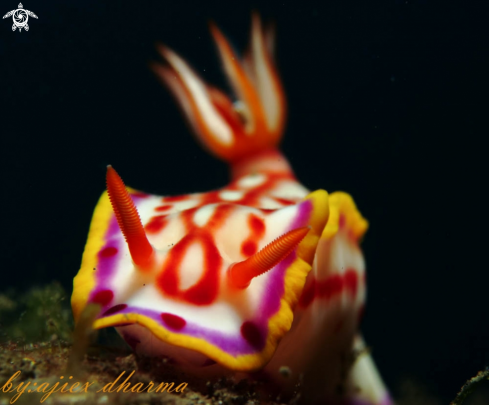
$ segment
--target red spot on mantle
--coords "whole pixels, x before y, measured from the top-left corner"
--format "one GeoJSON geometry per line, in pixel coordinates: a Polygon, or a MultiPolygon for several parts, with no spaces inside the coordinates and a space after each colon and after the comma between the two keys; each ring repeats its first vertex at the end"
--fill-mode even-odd
{"type": "Polygon", "coordinates": [[[161,317],[164,323],[168,326],[173,329],[178,330],[182,329],[186,324],[186,321],[181,317],[173,314],[167,313],[163,313],[162,312],[161,317]]]}
{"type": "Polygon", "coordinates": [[[265,232],[265,226],[264,222],[261,218],[254,214],[250,214],[248,218],[248,224],[251,232],[248,238],[242,243],[241,248],[241,253],[247,257],[251,256],[257,252],[258,248],[257,242],[262,238],[265,232]]]}
{"type": "Polygon", "coordinates": [[[159,211],[158,212],[162,211],[166,211],[172,208],[173,206],[169,204],[167,204],[165,205],[159,206],[155,208],[155,211],[159,211]]]}
{"type": "Polygon", "coordinates": [[[149,196],[149,194],[142,192],[137,191],[135,192],[131,192],[130,195],[137,198],[148,198],[149,196]]]}
{"type": "Polygon", "coordinates": [[[248,221],[249,225],[253,232],[255,237],[262,237],[265,231],[265,226],[263,220],[254,214],[250,214],[248,221]]]}
{"type": "Polygon", "coordinates": [[[346,289],[351,295],[354,299],[356,297],[358,289],[358,277],[356,272],[352,269],[347,269],[343,277],[346,289]]]}
{"type": "Polygon", "coordinates": [[[110,290],[101,290],[94,294],[94,295],[91,300],[91,302],[93,302],[102,305],[100,306],[105,306],[111,302],[114,296],[113,292],[110,290]]]}
{"type": "Polygon", "coordinates": [[[248,241],[243,242],[242,246],[241,247],[241,253],[245,256],[251,256],[257,252],[257,246],[256,242],[248,240],[248,241]]]}
{"type": "Polygon", "coordinates": [[[219,204],[214,211],[213,215],[211,217],[208,221],[206,225],[206,229],[207,229],[211,232],[214,230],[220,229],[233,210],[234,206],[228,203],[219,204]]]}
{"type": "Polygon", "coordinates": [[[241,327],[241,334],[244,339],[254,348],[258,350],[262,349],[264,345],[264,338],[262,335],[262,333],[256,324],[250,321],[245,321],[241,327]]]}
{"type": "Polygon", "coordinates": [[[299,300],[299,305],[304,308],[311,304],[311,303],[314,299],[316,288],[316,280],[312,279],[306,286],[303,290],[301,296],[299,300]]]}
{"type": "Polygon", "coordinates": [[[342,293],[343,283],[343,278],[340,274],[335,274],[328,277],[326,280],[317,282],[317,290],[316,295],[322,298],[329,299],[335,295],[342,293]]]}
{"type": "Polygon", "coordinates": [[[347,269],[344,274],[334,274],[323,280],[312,279],[305,287],[302,292],[301,296],[299,300],[299,304],[302,308],[306,308],[308,306],[317,298],[329,300],[336,296],[341,294],[345,291],[350,295],[351,299],[355,299],[358,292],[359,279],[357,273],[354,269],[347,269]]]}
{"type": "Polygon", "coordinates": [[[148,223],[144,226],[145,231],[151,234],[157,233],[163,229],[167,223],[166,217],[162,215],[158,215],[160,216],[155,216],[150,219],[148,223]]]}
{"type": "Polygon", "coordinates": [[[113,247],[107,247],[103,249],[98,253],[100,259],[101,258],[108,258],[113,256],[117,254],[118,250],[117,248],[113,247]]]}

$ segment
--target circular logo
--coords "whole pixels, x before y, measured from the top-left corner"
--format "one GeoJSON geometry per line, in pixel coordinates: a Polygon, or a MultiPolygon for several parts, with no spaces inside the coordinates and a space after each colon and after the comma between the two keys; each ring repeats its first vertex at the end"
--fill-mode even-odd
{"type": "Polygon", "coordinates": [[[18,27],[24,27],[27,23],[28,19],[28,15],[24,9],[17,9],[13,14],[13,18],[14,24],[18,27]]]}

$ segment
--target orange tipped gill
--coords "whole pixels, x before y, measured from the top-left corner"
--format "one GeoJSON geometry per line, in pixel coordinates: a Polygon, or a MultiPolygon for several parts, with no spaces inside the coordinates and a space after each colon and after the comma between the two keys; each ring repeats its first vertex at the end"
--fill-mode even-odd
{"type": "Polygon", "coordinates": [[[133,262],[139,267],[144,268],[150,265],[152,261],[154,249],[147,239],[138,211],[127,190],[121,178],[115,170],[109,165],[107,169],[106,181],[108,194],[120,228],[127,242],[133,262]]]}
{"type": "Polygon", "coordinates": [[[229,281],[234,287],[242,289],[248,287],[252,279],[270,270],[288,256],[298,245],[310,230],[310,227],[302,227],[290,231],[271,242],[258,252],[244,261],[232,264],[228,270],[229,281]]]}

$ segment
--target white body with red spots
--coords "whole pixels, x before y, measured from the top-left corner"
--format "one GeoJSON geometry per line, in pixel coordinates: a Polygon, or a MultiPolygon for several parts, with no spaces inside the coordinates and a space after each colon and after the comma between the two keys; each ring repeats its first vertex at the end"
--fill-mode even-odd
{"type": "Polygon", "coordinates": [[[263,32],[258,17],[254,16],[250,49],[241,63],[218,29],[211,26],[227,74],[240,103],[233,105],[222,92],[204,83],[181,58],[167,48],[160,48],[167,66],[155,65],[155,71],[173,92],[199,138],[214,154],[230,163],[232,182],[221,190],[170,197],[154,196],[130,190],[128,195],[120,179],[110,167],[108,173],[109,195],[103,194],[95,211],[80,271],[74,281],[73,309],[76,320],[88,303],[97,303],[102,309],[93,327],[100,328],[114,325],[135,351],[155,356],[165,356],[187,371],[204,375],[235,373],[239,377],[264,378],[286,395],[290,395],[297,382],[302,381],[304,403],[390,404],[391,400],[367,352],[354,359],[353,350],[361,352],[364,344],[357,333],[365,299],[365,263],[358,243],[368,226],[348,194],[339,192],[328,195],[323,189],[311,193],[296,180],[287,161],[276,148],[282,133],[285,117],[285,98],[271,58],[271,34],[263,32]]]}

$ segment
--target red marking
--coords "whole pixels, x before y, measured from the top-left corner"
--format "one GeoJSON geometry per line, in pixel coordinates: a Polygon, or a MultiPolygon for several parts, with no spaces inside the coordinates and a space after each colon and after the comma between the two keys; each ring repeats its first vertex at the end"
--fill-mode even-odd
{"type": "Polygon", "coordinates": [[[257,252],[258,248],[257,242],[262,238],[265,232],[265,226],[264,222],[261,218],[254,214],[250,214],[248,218],[248,224],[250,228],[251,233],[247,239],[242,243],[241,248],[241,252],[244,256],[249,257],[253,255],[257,252]]]}
{"type": "Polygon", "coordinates": [[[162,215],[157,215],[159,216],[153,216],[145,226],[144,228],[147,233],[154,234],[160,232],[167,224],[166,216],[162,215]]]}
{"type": "Polygon", "coordinates": [[[259,350],[263,347],[264,343],[264,339],[260,330],[256,324],[250,321],[245,321],[242,325],[240,330],[243,338],[254,348],[259,350]]]}
{"type": "Polygon", "coordinates": [[[329,299],[335,295],[340,294],[343,288],[343,280],[342,276],[338,274],[334,274],[329,277],[325,280],[317,281],[316,295],[321,298],[329,299]]]}
{"type": "Polygon", "coordinates": [[[106,306],[113,299],[114,295],[112,291],[110,290],[102,290],[95,293],[95,294],[91,300],[91,302],[93,302],[101,305],[102,306],[106,306]]]}
{"type": "Polygon", "coordinates": [[[138,339],[127,333],[122,333],[122,335],[124,339],[132,349],[133,351],[136,350],[136,346],[141,342],[138,339]]]}
{"type": "Polygon", "coordinates": [[[181,317],[173,314],[167,313],[162,313],[161,316],[162,320],[171,328],[176,330],[180,330],[181,329],[186,325],[186,321],[181,317]]]}
{"type": "Polygon", "coordinates": [[[253,231],[256,237],[260,238],[261,237],[262,237],[265,231],[265,226],[263,220],[254,214],[250,214],[248,221],[249,225],[253,231]]]}
{"type": "Polygon", "coordinates": [[[196,228],[194,223],[193,222],[193,217],[195,213],[198,209],[198,207],[194,207],[183,211],[182,213],[181,211],[181,220],[183,221],[186,231],[186,233],[190,233],[192,230],[196,228]]]}
{"type": "Polygon", "coordinates": [[[274,200],[284,205],[291,205],[296,204],[296,201],[290,200],[291,199],[286,199],[278,197],[273,197],[274,200]]]}
{"type": "Polygon", "coordinates": [[[128,307],[127,306],[126,304],[118,304],[120,305],[116,305],[108,309],[108,310],[103,313],[103,316],[106,316],[111,315],[124,309],[128,307]]]}
{"type": "Polygon", "coordinates": [[[304,289],[299,300],[299,305],[304,308],[311,304],[314,299],[317,298],[328,300],[346,291],[351,297],[353,299],[355,299],[358,292],[358,275],[354,269],[347,269],[343,275],[339,274],[333,274],[324,280],[318,281],[316,279],[312,279],[304,289]]]}
{"type": "Polygon", "coordinates": [[[254,255],[257,251],[258,247],[256,242],[248,240],[248,241],[243,242],[242,246],[241,247],[241,252],[244,256],[248,257],[254,255]]]}
{"type": "Polygon", "coordinates": [[[197,230],[183,237],[170,251],[161,271],[156,278],[156,284],[161,292],[170,296],[176,297],[195,305],[209,305],[216,299],[219,285],[219,271],[222,260],[210,233],[205,231],[197,230]],[[195,243],[200,243],[203,251],[204,259],[202,265],[202,274],[199,280],[191,287],[185,290],[180,289],[180,277],[179,268],[184,257],[189,247],[195,243]]]}
{"type": "Polygon", "coordinates": [[[346,220],[344,215],[342,214],[340,214],[339,219],[339,227],[340,229],[344,227],[346,224],[346,220]]]}
{"type": "Polygon", "coordinates": [[[118,253],[118,249],[114,247],[107,247],[103,249],[98,253],[99,258],[108,258],[113,256],[117,254],[118,253]]]}
{"type": "Polygon", "coordinates": [[[149,194],[142,192],[132,192],[129,194],[133,197],[140,198],[145,198],[149,197],[149,194]]]}
{"type": "Polygon", "coordinates": [[[357,294],[358,288],[358,277],[356,272],[352,269],[347,269],[343,277],[344,282],[347,290],[353,298],[355,298],[357,294]]]}
{"type": "Polygon", "coordinates": [[[172,208],[173,206],[169,204],[167,204],[165,205],[159,206],[155,208],[155,211],[159,211],[158,212],[162,211],[166,211],[172,208]]]}
{"type": "Polygon", "coordinates": [[[176,202],[183,201],[189,199],[189,196],[187,195],[179,195],[175,196],[171,196],[163,197],[162,200],[163,203],[176,202]]]}
{"type": "MultiPolygon", "coordinates": [[[[285,180],[295,180],[295,178],[292,174],[288,173],[267,173],[266,181],[255,187],[246,191],[246,192],[240,200],[233,202],[236,204],[260,208],[259,203],[260,198],[268,194],[272,190],[273,190],[278,182],[285,180]]],[[[296,202],[288,202],[287,205],[294,204],[296,202]]],[[[269,211],[276,211],[274,209],[269,211]]],[[[225,188],[226,191],[229,188],[225,188]]]]}
{"type": "Polygon", "coordinates": [[[235,205],[228,203],[224,203],[217,206],[213,214],[206,225],[206,229],[212,232],[222,227],[223,224],[235,207],[235,205]]]}
{"type": "MultiPolygon", "coordinates": [[[[235,207],[233,204],[225,203],[221,203],[217,205],[214,212],[205,225],[205,230],[211,233],[220,228],[223,224],[226,219],[235,207]]],[[[197,227],[193,221],[193,217],[195,213],[201,206],[184,210],[181,214],[181,218],[184,224],[187,234],[204,228],[197,227]]],[[[212,204],[206,201],[206,204],[212,204]]],[[[215,192],[210,192],[213,194],[215,192]]]]}
{"type": "Polygon", "coordinates": [[[222,202],[222,200],[219,196],[220,191],[212,191],[205,193],[202,197],[202,199],[200,205],[201,206],[209,204],[218,203],[222,202]]]}
{"type": "Polygon", "coordinates": [[[299,305],[304,308],[311,304],[313,300],[315,295],[316,285],[316,280],[312,279],[306,286],[303,290],[301,296],[299,300],[299,305]]]}

